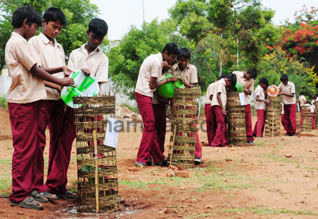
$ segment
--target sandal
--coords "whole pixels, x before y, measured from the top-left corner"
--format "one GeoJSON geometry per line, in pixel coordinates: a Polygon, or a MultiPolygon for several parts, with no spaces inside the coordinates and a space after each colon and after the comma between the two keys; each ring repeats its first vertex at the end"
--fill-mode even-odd
{"type": "Polygon", "coordinates": [[[72,191],[67,191],[66,193],[62,194],[58,194],[58,197],[72,199],[77,199],[77,194],[75,193],[70,192],[72,191]]]}
{"type": "Polygon", "coordinates": [[[28,197],[22,201],[20,202],[10,202],[11,206],[18,206],[24,208],[40,210],[43,210],[43,205],[34,199],[34,198],[30,196],[28,197]]]}
{"type": "Polygon", "coordinates": [[[40,195],[48,200],[52,202],[53,201],[58,199],[57,195],[50,193],[47,191],[43,191],[45,192],[41,192],[40,195]]]}
{"type": "Polygon", "coordinates": [[[33,190],[30,195],[33,199],[39,202],[46,202],[44,203],[48,202],[48,199],[47,198],[43,196],[35,190],[33,190]]]}

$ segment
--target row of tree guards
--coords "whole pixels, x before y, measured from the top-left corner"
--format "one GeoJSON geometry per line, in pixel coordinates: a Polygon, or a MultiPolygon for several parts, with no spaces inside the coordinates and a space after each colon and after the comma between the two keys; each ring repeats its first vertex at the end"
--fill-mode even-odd
{"type": "MultiPolygon", "coordinates": [[[[77,164],[78,178],[78,190],[80,201],[79,211],[86,212],[113,212],[119,210],[118,180],[117,173],[116,150],[103,144],[103,140],[106,132],[107,116],[114,117],[115,111],[115,96],[103,96],[101,97],[78,97],[74,98],[74,103],[82,105],[79,109],[75,109],[76,131],[77,164]]],[[[176,88],[173,105],[173,115],[172,128],[173,132],[170,139],[169,153],[168,158],[171,164],[185,168],[190,168],[194,167],[195,147],[199,110],[199,101],[201,94],[200,87],[186,89],[176,88]]],[[[238,145],[246,143],[245,114],[245,107],[240,104],[239,94],[234,92],[227,93],[227,114],[228,138],[230,144],[238,145]]],[[[266,109],[265,136],[271,137],[280,136],[281,99],[279,97],[268,97],[272,103],[266,109]]],[[[309,107],[303,107],[302,112],[302,126],[303,130],[311,130],[313,113],[311,113],[309,107]]],[[[297,113],[298,119],[297,125],[301,121],[297,113]]]]}

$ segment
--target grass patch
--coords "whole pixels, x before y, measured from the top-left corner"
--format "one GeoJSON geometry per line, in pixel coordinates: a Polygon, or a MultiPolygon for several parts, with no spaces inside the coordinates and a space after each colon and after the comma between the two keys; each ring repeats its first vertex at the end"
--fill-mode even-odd
{"type": "Polygon", "coordinates": [[[0,195],[3,196],[8,196],[10,194],[11,190],[11,177],[9,178],[2,178],[1,176],[0,181],[0,195]]]}
{"type": "Polygon", "coordinates": [[[7,110],[8,109],[8,105],[7,102],[6,97],[0,96],[0,107],[1,107],[7,110]]]}
{"type": "Polygon", "coordinates": [[[299,161],[294,158],[289,158],[283,157],[273,153],[269,153],[271,154],[266,154],[265,153],[264,158],[273,160],[278,162],[287,163],[299,163],[299,161]]]}
{"type": "Polygon", "coordinates": [[[209,212],[211,213],[198,214],[187,217],[185,218],[202,218],[219,215],[220,214],[234,214],[251,213],[259,215],[281,215],[279,214],[291,215],[298,216],[296,215],[313,216],[318,216],[318,212],[314,212],[307,210],[300,210],[280,209],[274,209],[262,207],[248,207],[246,208],[238,208],[218,209],[214,209],[209,212]]]}
{"type": "Polygon", "coordinates": [[[134,113],[139,113],[139,110],[137,106],[132,106],[127,103],[123,103],[122,105],[126,107],[131,111],[136,112],[134,113]]]}
{"type": "Polygon", "coordinates": [[[151,182],[146,182],[138,180],[138,181],[123,180],[119,180],[119,184],[121,185],[125,185],[133,188],[142,188],[144,190],[148,190],[147,186],[150,184],[167,185],[168,183],[169,182],[165,182],[158,180],[151,182]]]}

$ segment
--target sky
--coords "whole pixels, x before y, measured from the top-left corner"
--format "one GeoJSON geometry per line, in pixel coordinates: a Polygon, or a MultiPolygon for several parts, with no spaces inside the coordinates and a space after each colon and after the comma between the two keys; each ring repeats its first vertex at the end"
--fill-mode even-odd
{"type": "MultiPolygon", "coordinates": [[[[108,36],[109,40],[120,40],[129,30],[132,25],[140,28],[144,18],[146,22],[150,22],[156,18],[161,21],[169,17],[168,10],[170,8],[176,3],[176,0],[90,0],[99,7],[101,14],[98,16],[107,22],[109,27],[108,36]],[[143,15],[143,7],[144,9],[144,16],[143,15]]],[[[305,4],[308,8],[312,6],[318,7],[318,0],[261,0],[264,7],[273,9],[276,12],[272,22],[277,25],[283,24],[286,19],[293,22],[294,12],[301,9],[305,4]]]]}

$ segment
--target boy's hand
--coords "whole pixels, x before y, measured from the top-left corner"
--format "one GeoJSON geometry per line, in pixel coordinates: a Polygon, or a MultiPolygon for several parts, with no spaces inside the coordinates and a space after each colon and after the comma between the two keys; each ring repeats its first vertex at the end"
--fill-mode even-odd
{"type": "Polygon", "coordinates": [[[73,71],[68,67],[66,66],[64,66],[62,67],[63,71],[65,77],[69,77],[73,71]]]}
{"type": "Polygon", "coordinates": [[[61,85],[64,86],[70,86],[75,87],[74,84],[75,83],[73,79],[74,78],[66,77],[62,79],[61,80],[61,85]]]}
{"type": "Polygon", "coordinates": [[[86,68],[82,68],[81,70],[84,74],[85,76],[89,76],[91,74],[89,70],[86,68]]]}
{"type": "Polygon", "coordinates": [[[178,76],[174,76],[167,79],[169,80],[166,81],[171,81],[175,82],[178,81],[178,76]]]}
{"type": "Polygon", "coordinates": [[[265,98],[264,102],[269,105],[270,103],[271,105],[271,101],[266,99],[265,98]]]}
{"type": "Polygon", "coordinates": [[[222,113],[225,115],[227,115],[227,113],[225,109],[223,107],[222,109],[222,113]]]}

